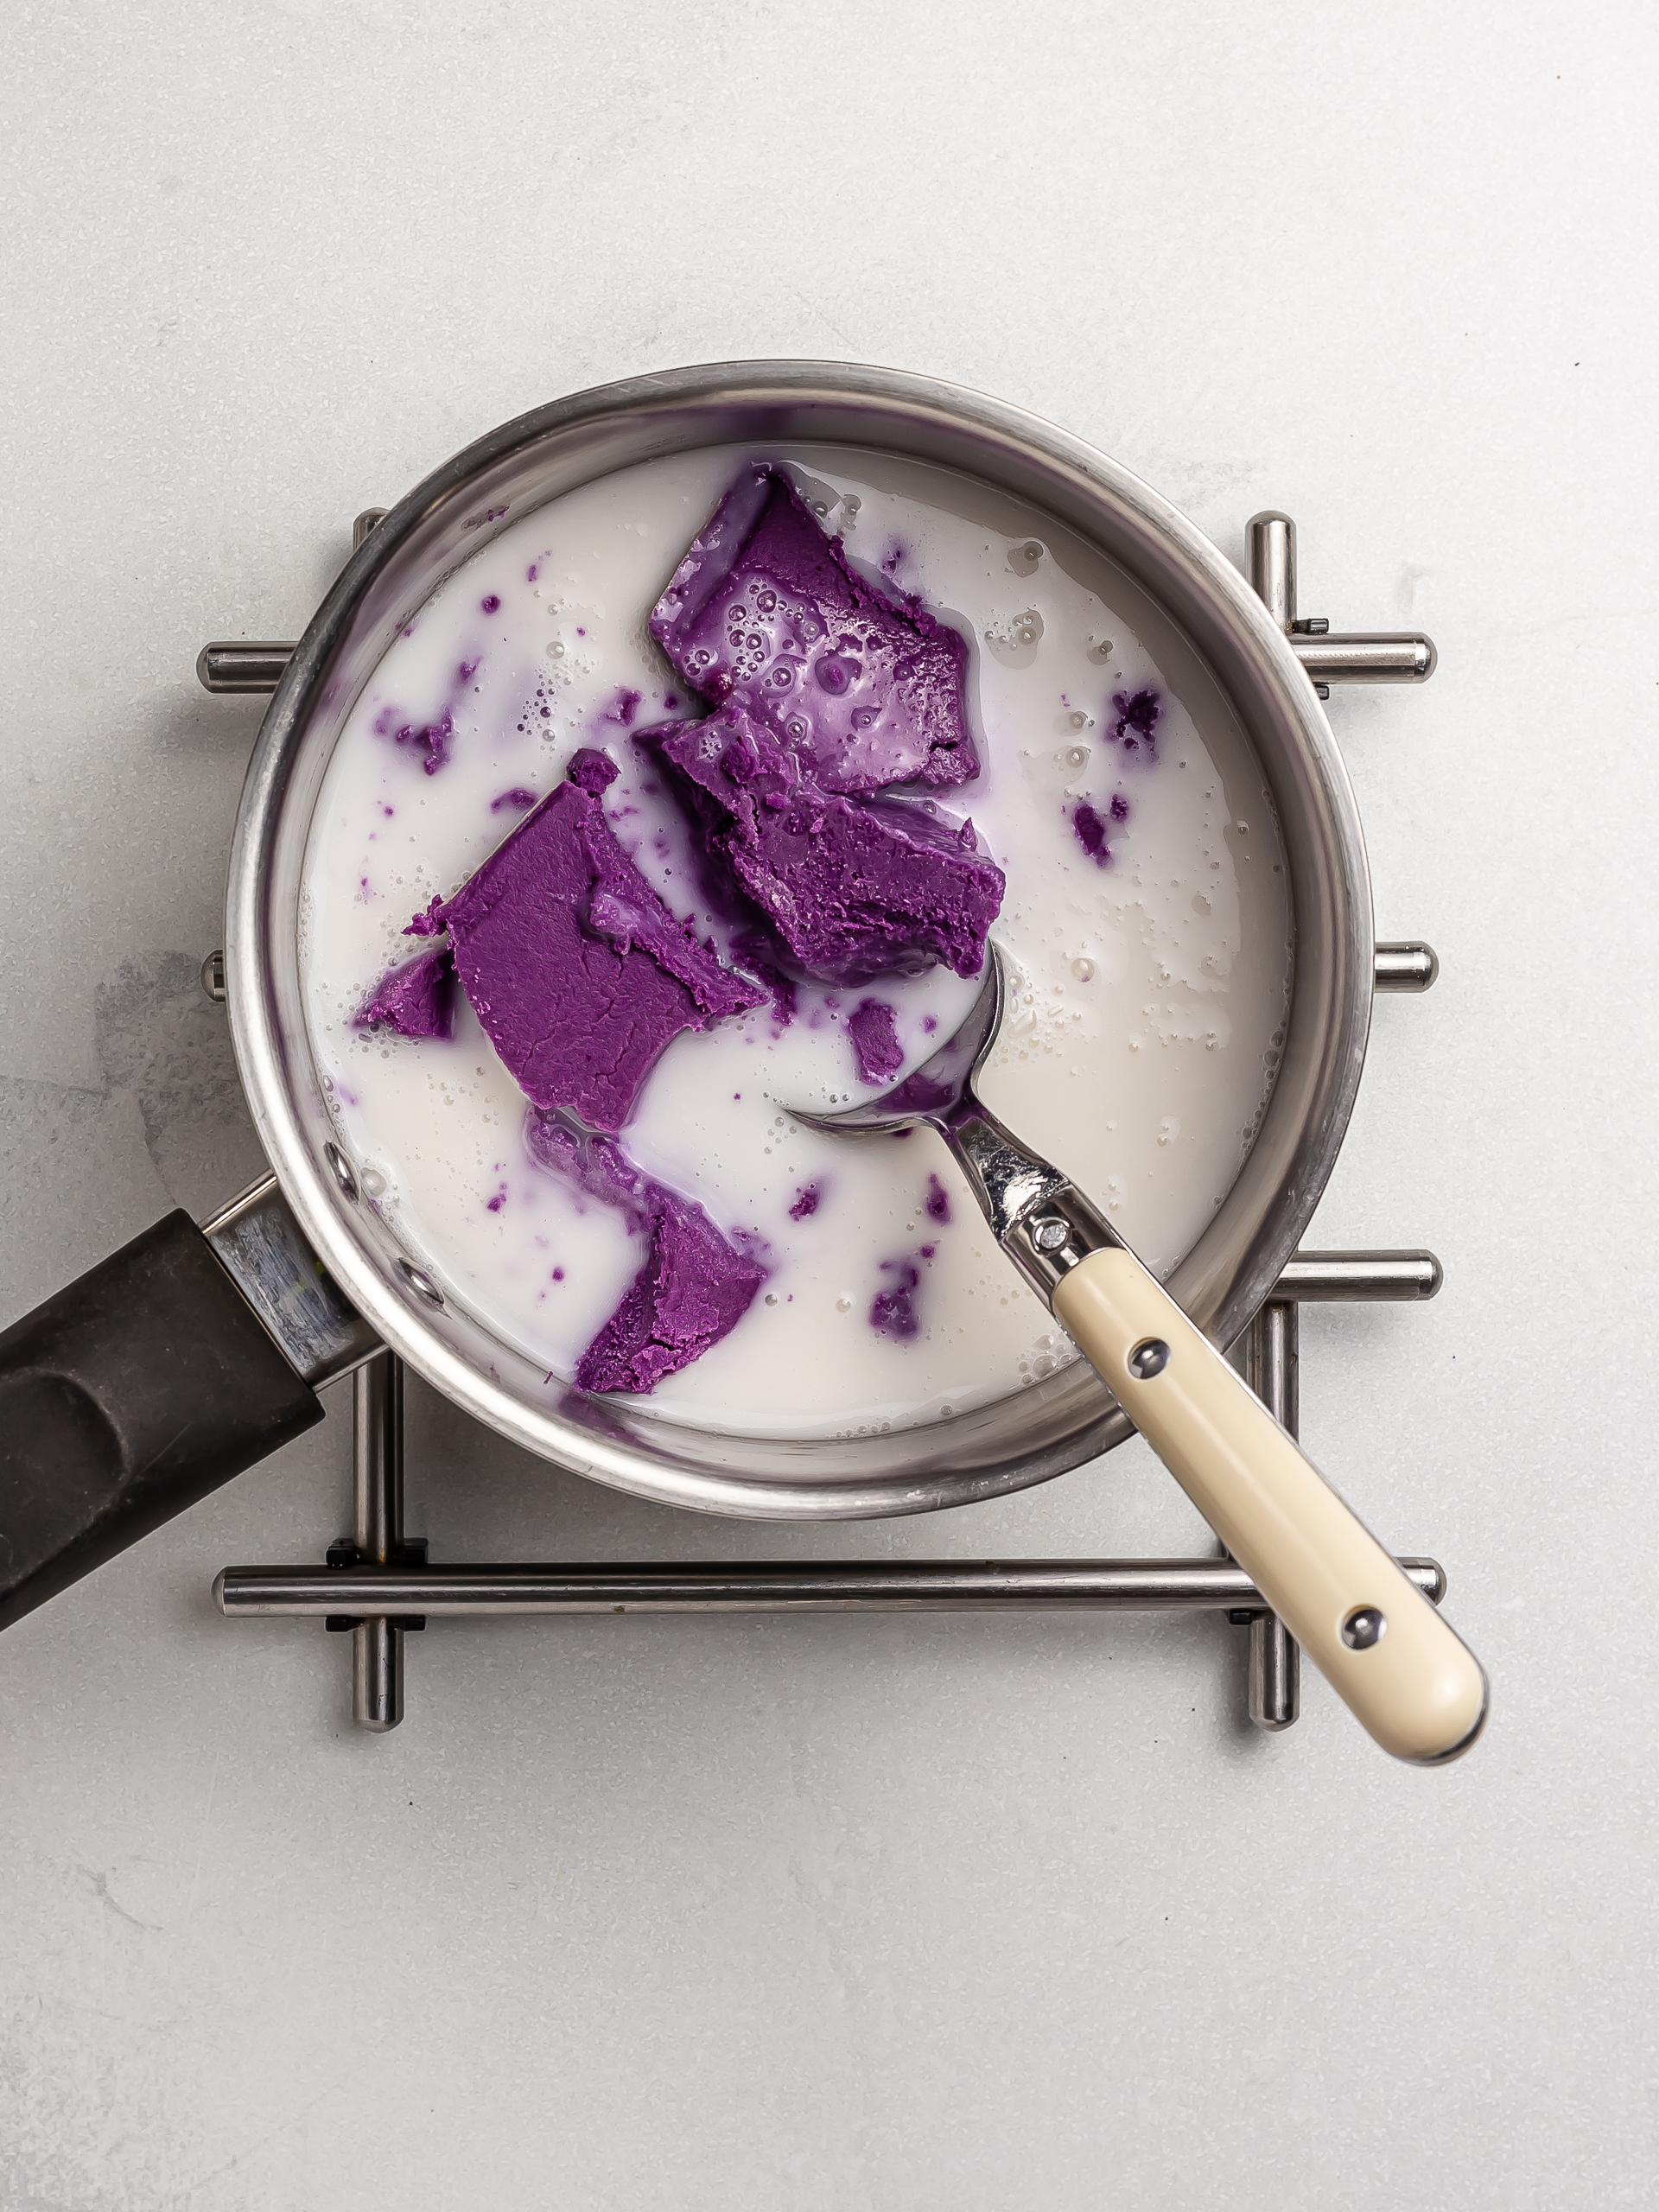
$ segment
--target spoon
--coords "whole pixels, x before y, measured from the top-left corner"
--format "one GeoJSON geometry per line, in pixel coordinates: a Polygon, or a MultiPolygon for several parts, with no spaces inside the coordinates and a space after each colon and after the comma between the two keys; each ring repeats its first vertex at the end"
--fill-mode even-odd
{"type": "Polygon", "coordinates": [[[925,1122],[942,1135],[1003,1249],[1040,1296],[1256,1587],[1374,1738],[1394,1756],[1421,1764],[1445,1763],[1469,1748],[1481,1732],[1488,1706],[1488,1682],[1476,1657],[1315,1469],[1300,1447],[1075,1184],[1020,1142],[981,1102],[974,1085],[999,1033],[1008,993],[1001,956],[994,945],[982,989],[959,1029],[931,1059],[884,1095],[835,1114],[794,1111],[798,1122],[832,1134],[892,1133],[925,1122]]]}

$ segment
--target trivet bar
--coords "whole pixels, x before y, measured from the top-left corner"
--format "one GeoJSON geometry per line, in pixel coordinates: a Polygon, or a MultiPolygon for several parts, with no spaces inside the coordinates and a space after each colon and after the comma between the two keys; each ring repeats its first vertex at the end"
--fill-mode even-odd
{"type": "MultiPolygon", "coordinates": [[[[1299,1427],[1299,1310],[1295,1304],[1275,1299],[1266,1304],[1254,1319],[1246,1339],[1245,1377],[1274,1417],[1294,1437],[1299,1427]]],[[[1255,1613],[1249,1618],[1247,1695],[1249,1715],[1255,1726],[1272,1733],[1294,1726],[1300,1714],[1300,1651],[1284,1624],[1271,1613],[1255,1613]]]]}
{"type": "Polygon", "coordinates": [[[1432,988],[1440,972],[1439,958],[1433,947],[1421,941],[1378,943],[1374,947],[1373,988],[1378,992],[1421,993],[1432,988]]]}
{"type": "MultiPolygon", "coordinates": [[[[296,641],[211,641],[200,652],[195,668],[202,688],[213,694],[252,694],[274,692],[288,662],[296,649],[296,641]]],[[[373,506],[359,512],[353,520],[352,540],[353,552],[358,550],[388,510],[373,506]]]]}
{"type": "MultiPolygon", "coordinates": [[[[359,1559],[381,1566],[399,1556],[403,1548],[404,1371],[402,1360],[383,1351],[358,1370],[353,1378],[354,1546],[359,1559]]],[[[401,1623],[383,1613],[359,1619],[353,1630],[353,1717],[359,1724],[381,1733],[398,1726],[404,1715],[404,1630],[401,1623]]]]}
{"type": "Polygon", "coordinates": [[[212,641],[204,646],[198,657],[196,670],[200,683],[210,694],[266,693],[274,691],[287,664],[296,648],[295,641],[212,641]]]}
{"type": "MultiPolygon", "coordinates": [[[[1225,1559],[1197,1560],[948,1562],[785,1562],[656,1565],[491,1565],[404,1567],[239,1567],[224,1569],[213,1586],[215,1601],[226,1618],[318,1618],[352,1613],[370,1617],[415,1613],[434,1618],[651,1612],[1255,1610],[1265,1603],[1243,1568],[1225,1559]]],[[[1411,1580],[1436,1604],[1443,1598],[1446,1576],[1433,1560],[1411,1557],[1400,1562],[1411,1580]]]]}
{"type": "Polygon", "coordinates": [[[1434,672],[1437,656],[1432,641],[1421,633],[1332,633],[1325,618],[1299,618],[1297,611],[1297,557],[1295,525],[1289,517],[1276,511],[1263,511],[1246,525],[1247,572],[1251,583],[1323,698],[1332,683],[1421,683],[1434,672]]]}
{"type": "Polygon", "coordinates": [[[1340,1252],[1298,1251],[1287,1263],[1271,1292],[1269,1304],[1317,1302],[1408,1302],[1432,1299],[1440,1287],[1444,1274],[1436,1255],[1427,1250],[1378,1250],[1340,1252]]]}

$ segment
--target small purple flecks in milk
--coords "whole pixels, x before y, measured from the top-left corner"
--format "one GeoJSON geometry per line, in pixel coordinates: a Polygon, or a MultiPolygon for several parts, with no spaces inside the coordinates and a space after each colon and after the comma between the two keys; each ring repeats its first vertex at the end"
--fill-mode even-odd
{"type": "Polygon", "coordinates": [[[869,1310],[869,1325],[877,1333],[896,1341],[912,1340],[920,1332],[920,1321],[916,1310],[916,1294],[920,1283],[920,1271],[915,1262],[906,1258],[882,1262],[881,1272],[893,1280],[876,1293],[869,1310]]]}
{"type": "Polygon", "coordinates": [[[632,725],[643,697],[640,690],[620,686],[613,704],[604,713],[601,720],[626,728],[632,725]]]}
{"type": "Polygon", "coordinates": [[[378,715],[372,727],[377,734],[391,736],[396,746],[425,753],[422,766],[428,775],[435,774],[447,762],[454,732],[452,710],[447,706],[436,721],[418,727],[411,721],[399,721],[399,709],[388,706],[378,715]]]}
{"type": "MultiPolygon", "coordinates": [[[[936,1174],[930,1173],[924,1210],[929,1217],[941,1225],[947,1225],[952,1218],[949,1197],[936,1174]]],[[[932,1256],[930,1252],[924,1256],[932,1256]]]]}
{"type": "Polygon", "coordinates": [[[788,1210],[790,1218],[798,1221],[809,1217],[817,1212],[822,1201],[823,1187],[821,1184],[815,1182],[798,1189],[796,1199],[788,1210]]]}
{"type": "Polygon", "coordinates": [[[1072,815],[1072,827],[1078,842],[1085,852],[1098,866],[1104,867],[1109,864],[1111,855],[1107,836],[1107,823],[1090,801],[1084,799],[1077,804],[1072,815]]]}
{"type": "Polygon", "coordinates": [[[1133,753],[1144,750],[1148,758],[1155,758],[1154,729],[1162,710],[1162,699],[1156,690],[1145,689],[1131,694],[1122,692],[1113,694],[1112,705],[1117,719],[1109,735],[1111,741],[1122,743],[1125,753],[1133,753]]]}
{"type": "Polygon", "coordinates": [[[493,614],[499,610],[501,604],[500,597],[494,594],[489,594],[480,602],[481,611],[487,614],[493,614]]]}
{"type": "Polygon", "coordinates": [[[510,809],[521,811],[527,810],[537,804],[537,794],[526,787],[514,786],[502,792],[491,802],[491,812],[495,813],[510,809]]]}
{"type": "Polygon", "coordinates": [[[1120,825],[1128,820],[1130,810],[1128,802],[1121,792],[1110,799],[1104,816],[1087,798],[1078,803],[1072,814],[1072,827],[1080,844],[1099,867],[1109,866],[1112,855],[1108,840],[1109,825],[1120,825]]]}

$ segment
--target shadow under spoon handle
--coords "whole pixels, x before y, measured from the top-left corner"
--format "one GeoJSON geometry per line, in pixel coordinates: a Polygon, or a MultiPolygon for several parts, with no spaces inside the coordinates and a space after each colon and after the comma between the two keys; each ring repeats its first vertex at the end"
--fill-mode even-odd
{"type": "Polygon", "coordinates": [[[1333,1491],[1248,1386],[1131,1252],[1119,1246],[1093,1251],[1062,1277],[1052,1297],[1054,1313],[1134,1422],[1278,1615],[1374,1738],[1394,1756],[1421,1764],[1447,1761],[1472,1744],[1485,1718],[1488,1692],[1484,1674],[1467,1647],[1333,1491]]]}

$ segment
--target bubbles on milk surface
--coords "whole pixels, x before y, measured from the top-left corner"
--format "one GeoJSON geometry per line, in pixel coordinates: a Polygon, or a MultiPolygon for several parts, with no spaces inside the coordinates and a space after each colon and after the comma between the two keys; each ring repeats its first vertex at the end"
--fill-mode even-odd
{"type": "MultiPolygon", "coordinates": [[[[639,728],[702,712],[649,639],[646,614],[741,463],[777,457],[857,566],[920,598],[969,638],[969,703],[983,772],[934,804],[975,829],[1008,879],[997,940],[1014,977],[1006,1028],[983,1077],[988,1103],[1093,1193],[1151,1264],[1166,1269],[1205,1228],[1249,1147],[1283,1047],[1289,920],[1275,825],[1253,760],[1229,727],[1200,729],[1131,620],[1090,585],[1046,518],[1009,513],[988,528],[976,491],[944,472],[830,448],[758,456],[735,447],[639,464],[519,518],[448,580],[388,652],[354,710],[319,796],[306,863],[302,956],[312,1039],[343,1147],[411,1256],[493,1332],[550,1372],[555,1391],[632,1281],[645,1247],[623,1220],[530,1160],[522,1140],[524,1102],[462,999],[453,1044],[356,1032],[352,1020],[381,974],[419,949],[403,931],[416,909],[454,893],[584,745],[602,747],[621,770],[602,800],[620,841],[676,914],[718,938],[686,829],[632,737],[639,728]],[[1151,692],[1158,701],[1151,745],[1117,705],[1151,692]],[[442,764],[394,731],[436,728],[448,715],[442,764]],[[1079,840],[1078,808],[1101,824],[1097,851],[1079,840]]],[[[623,1141],[643,1172],[697,1198],[727,1232],[753,1237],[768,1269],[761,1294],[730,1335],[652,1395],[657,1414],[758,1434],[876,1434],[1039,1386],[1073,1357],[1069,1342],[999,1251],[940,1143],[930,1132],[850,1141],[803,1129],[786,1112],[863,1098],[846,1022],[867,994],[892,1003],[905,1073],[944,1042],[973,1003],[977,982],[938,971],[837,993],[804,985],[787,1025],[770,1007],[676,1039],[651,1075],[623,1141]],[[931,1177],[949,1197],[948,1221],[927,1214],[931,1177]]]]}

